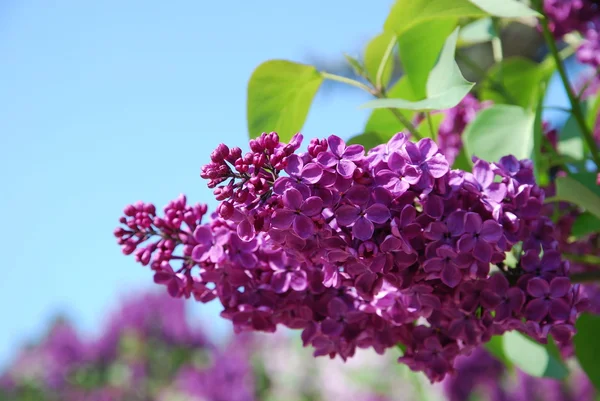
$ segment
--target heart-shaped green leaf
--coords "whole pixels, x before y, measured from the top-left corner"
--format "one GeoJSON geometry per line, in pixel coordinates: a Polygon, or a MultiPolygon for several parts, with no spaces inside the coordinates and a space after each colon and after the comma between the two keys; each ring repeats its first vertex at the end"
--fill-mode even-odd
{"type": "Polygon", "coordinates": [[[469,160],[473,156],[492,162],[497,162],[502,156],[513,155],[519,159],[531,158],[534,144],[533,127],[535,115],[518,106],[500,105],[495,105],[480,112],[472,122],[467,126],[463,135],[463,140],[469,160]]]}
{"type": "Polygon", "coordinates": [[[550,339],[548,345],[543,345],[516,331],[511,331],[503,334],[503,349],[505,357],[513,364],[525,372],[533,376],[542,377],[551,377],[557,379],[564,379],[568,374],[568,370],[560,358],[555,345],[550,339]]]}
{"type": "Polygon", "coordinates": [[[399,36],[409,29],[423,22],[436,19],[450,17],[464,18],[465,17],[473,17],[477,18],[482,17],[493,16],[505,18],[516,18],[540,15],[516,0],[397,0],[393,6],[384,24],[384,30],[394,32],[399,36]]]}
{"type": "Polygon", "coordinates": [[[377,99],[360,106],[363,108],[393,108],[415,110],[441,110],[451,108],[457,105],[471,89],[475,85],[467,81],[463,76],[454,58],[459,29],[457,27],[452,34],[447,38],[443,47],[437,63],[429,75],[426,86],[427,98],[416,102],[403,99],[377,99]]]}
{"type": "Polygon", "coordinates": [[[322,75],[312,66],[292,62],[284,60],[270,60],[257,67],[251,77],[248,85],[247,112],[248,130],[251,138],[258,137],[262,132],[277,131],[282,141],[287,141],[303,127],[312,102],[323,80],[322,75]]]}

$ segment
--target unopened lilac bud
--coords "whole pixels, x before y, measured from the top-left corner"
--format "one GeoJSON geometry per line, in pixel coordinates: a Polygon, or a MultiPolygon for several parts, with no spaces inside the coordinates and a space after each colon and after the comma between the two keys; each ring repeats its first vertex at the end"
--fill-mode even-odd
{"type": "Polygon", "coordinates": [[[232,204],[229,202],[222,202],[219,206],[217,210],[219,215],[224,219],[228,219],[232,216],[234,212],[234,208],[232,204]]]}

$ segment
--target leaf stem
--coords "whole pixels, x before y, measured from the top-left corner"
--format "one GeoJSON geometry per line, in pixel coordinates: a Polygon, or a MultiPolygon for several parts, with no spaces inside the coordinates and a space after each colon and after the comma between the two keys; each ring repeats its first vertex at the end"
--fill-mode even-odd
{"type": "Polygon", "coordinates": [[[325,79],[327,79],[347,84],[356,87],[365,91],[372,94],[373,93],[370,87],[360,82],[353,79],[333,74],[322,71],[321,74],[325,79]]]}
{"type": "MultiPolygon", "coordinates": [[[[593,255],[585,255],[567,254],[563,254],[563,257],[568,260],[579,263],[589,264],[596,265],[600,266],[600,257],[593,255]]],[[[600,270],[598,272],[600,278],[600,270]]]]}
{"type": "Polygon", "coordinates": [[[431,116],[431,114],[428,110],[426,113],[426,117],[427,119],[431,137],[435,142],[437,139],[437,133],[435,132],[431,116]]]}
{"type": "Polygon", "coordinates": [[[387,64],[395,46],[397,42],[397,36],[393,35],[392,39],[388,45],[384,53],[376,74],[375,86],[377,90],[381,90],[383,88],[382,81],[384,72],[387,64]]]}
{"type": "Polygon", "coordinates": [[[574,94],[563,64],[555,41],[549,28],[548,20],[544,12],[541,0],[536,0],[537,11],[544,16],[541,21],[543,35],[553,57],[571,106],[572,113],[590,150],[593,159],[597,169],[600,168],[600,156],[597,145],[595,141],[592,133],[586,123],[579,100],[574,94]]]}
{"type": "Polygon", "coordinates": [[[503,86],[503,69],[502,65],[503,57],[503,52],[500,34],[501,34],[501,30],[500,23],[499,19],[494,17],[492,20],[492,24],[494,32],[494,35],[491,41],[494,62],[499,65],[498,76],[501,85],[503,86]]]}
{"type": "MultiPolygon", "coordinates": [[[[358,81],[341,76],[322,71],[321,73],[324,78],[327,79],[343,83],[356,87],[378,98],[387,98],[387,96],[384,88],[374,89],[358,81]]],[[[417,139],[422,139],[422,137],[419,133],[414,125],[398,110],[394,108],[388,108],[392,113],[398,119],[400,123],[404,125],[413,137],[417,139]]]]}

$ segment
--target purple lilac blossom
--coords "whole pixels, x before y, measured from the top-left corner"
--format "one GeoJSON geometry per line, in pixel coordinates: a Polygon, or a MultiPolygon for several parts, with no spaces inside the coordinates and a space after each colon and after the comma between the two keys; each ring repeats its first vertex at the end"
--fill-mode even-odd
{"type": "Polygon", "coordinates": [[[171,295],[207,302],[217,297],[223,308],[221,316],[232,321],[236,332],[255,331],[274,332],[278,325],[301,330],[304,346],[313,345],[315,356],[351,358],[359,348],[370,348],[380,353],[401,343],[407,350],[399,360],[414,370],[424,372],[433,383],[454,371],[454,360],[507,330],[517,329],[543,342],[551,331],[561,347],[568,347],[574,332],[574,322],[581,309],[581,288],[568,282],[569,262],[559,260],[555,268],[542,271],[519,265],[513,269],[504,264],[506,253],[522,242],[517,257],[557,251],[558,243],[553,222],[542,214],[545,192],[534,183],[532,161],[506,156],[494,164],[475,159],[472,173],[455,170],[430,138],[411,143],[403,133],[396,134],[387,144],[365,153],[360,145],[347,146],[336,136],[311,141],[307,152],[298,152],[303,137],[297,133],[288,144],[281,143],[276,133],[266,133],[251,141],[248,154],[220,145],[211,155],[211,162],[202,168],[202,175],[221,203],[209,222],[203,221],[206,206],[188,206],[184,196],[170,203],[161,218],[153,205],[141,203],[128,206],[115,235],[125,254],[135,253],[137,260],[151,268],[171,295]],[[251,243],[252,267],[240,260],[232,235],[251,243]]]}

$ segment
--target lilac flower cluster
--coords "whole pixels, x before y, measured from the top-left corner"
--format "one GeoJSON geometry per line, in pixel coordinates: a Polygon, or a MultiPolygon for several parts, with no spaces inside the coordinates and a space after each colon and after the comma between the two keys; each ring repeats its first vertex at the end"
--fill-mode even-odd
{"type": "Polygon", "coordinates": [[[91,401],[144,400],[167,401],[167,394],[179,393],[198,399],[250,401],[254,399],[254,384],[249,358],[235,348],[241,341],[233,342],[226,350],[219,350],[207,340],[202,331],[190,327],[185,318],[185,303],[166,294],[148,294],[129,299],[112,315],[98,338],[84,341],[67,321],[57,322],[39,344],[23,349],[16,359],[0,377],[0,400],[91,401]],[[194,386],[189,386],[189,372],[193,372],[194,386]],[[195,361],[199,359],[211,359],[201,366],[195,361]]]}
{"type": "Polygon", "coordinates": [[[307,151],[298,153],[302,137],[296,134],[288,145],[280,142],[276,133],[266,133],[249,143],[251,151],[243,155],[239,148],[230,149],[221,144],[211,155],[211,162],[201,170],[221,204],[210,222],[202,223],[205,207],[187,205],[183,196],[165,208],[165,218],[156,215],[154,206],[142,203],[126,207],[123,225],[114,232],[125,253],[135,253],[137,261],[152,268],[156,282],[166,285],[172,296],[192,297],[204,303],[218,297],[224,308],[222,316],[232,321],[237,331],[275,331],[278,324],[302,331],[303,344],[315,347],[315,354],[350,358],[358,348],[372,348],[380,353],[400,343],[406,350],[401,360],[412,369],[425,372],[431,381],[439,381],[452,371],[455,357],[466,354],[495,335],[515,328],[543,342],[550,333],[561,344],[568,344],[573,333],[575,318],[584,305],[579,287],[570,284],[568,263],[560,260],[552,221],[541,214],[544,192],[534,183],[532,162],[508,156],[495,163],[476,160],[472,173],[450,169],[448,161],[429,138],[413,144],[401,133],[365,154],[361,145],[347,145],[338,136],[310,140],[307,151]],[[506,264],[506,253],[512,251],[519,261],[515,267],[506,264]],[[182,215],[173,223],[174,208],[182,215]]]}
{"type": "Polygon", "coordinates": [[[600,8],[597,1],[593,0],[544,0],[544,11],[549,21],[550,28],[556,38],[560,39],[566,34],[575,31],[584,32],[593,24],[600,20],[600,8]]]}

